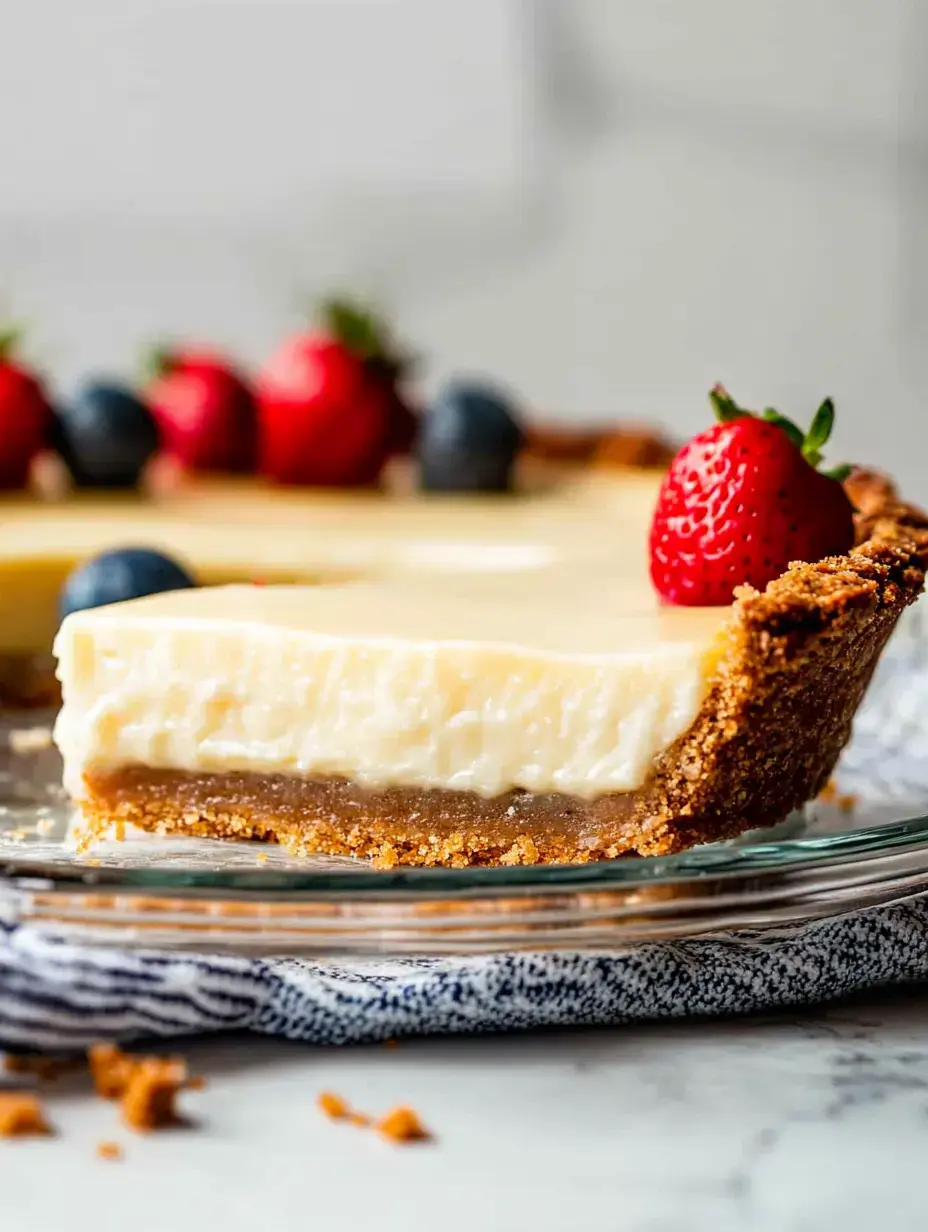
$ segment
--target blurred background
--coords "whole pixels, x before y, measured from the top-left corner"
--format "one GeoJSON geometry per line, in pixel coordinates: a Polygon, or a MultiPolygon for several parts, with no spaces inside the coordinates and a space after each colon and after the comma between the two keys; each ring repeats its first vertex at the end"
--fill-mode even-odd
{"type": "Polygon", "coordinates": [[[891,468],[914,496],[928,497],[926,387],[928,145],[927,6],[912,0],[321,0],[28,0],[5,25],[0,78],[0,293],[3,311],[30,324],[30,352],[62,388],[90,369],[131,376],[142,346],[164,336],[215,341],[256,362],[333,285],[380,297],[437,380],[453,371],[488,371],[510,382],[540,416],[604,421],[615,417],[654,418],[682,435],[707,423],[706,389],[719,378],[746,404],[773,404],[806,422],[825,393],[835,396],[840,417],[830,459],[864,459],[891,468]]]}

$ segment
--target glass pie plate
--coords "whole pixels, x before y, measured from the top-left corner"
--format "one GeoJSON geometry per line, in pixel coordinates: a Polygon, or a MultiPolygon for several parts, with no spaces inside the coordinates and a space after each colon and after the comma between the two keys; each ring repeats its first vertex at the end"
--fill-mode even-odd
{"type": "Polygon", "coordinates": [[[612,952],[628,944],[736,929],[765,929],[919,896],[928,892],[928,626],[919,607],[908,613],[879,666],[836,777],[837,798],[815,802],[774,829],[662,859],[627,858],[598,864],[477,869],[400,869],[384,872],[345,858],[294,859],[271,845],[135,835],[103,843],[80,855],[71,836],[72,813],[60,790],[60,765],[48,738],[49,715],[5,714],[0,725],[0,922],[41,924],[84,944],[227,953],[414,956],[545,949],[612,952]]]}

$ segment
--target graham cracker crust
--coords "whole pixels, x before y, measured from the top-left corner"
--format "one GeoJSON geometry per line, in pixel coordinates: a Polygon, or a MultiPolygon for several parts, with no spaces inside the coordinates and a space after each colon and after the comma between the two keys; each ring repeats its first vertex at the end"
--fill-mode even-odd
{"type": "Polygon", "coordinates": [[[858,470],[846,484],[857,509],[858,545],[850,554],[811,564],[795,563],[761,593],[746,585],[736,591],[725,654],[691,729],[660,755],[647,782],[636,792],[605,795],[594,800],[514,791],[489,799],[470,792],[408,788],[364,789],[345,780],[235,774],[200,775],[135,766],[87,775],[82,809],[91,836],[126,821],[149,831],[282,842],[294,853],[348,855],[370,859],[383,868],[402,864],[447,866],[584,862],[633,854],[659,856],[777,822],[823,790],[851,731],[852,720],[881,653],[902,612],[921,592],[928,553],[928,517],[900,501],[888,479],[858,470]]]}

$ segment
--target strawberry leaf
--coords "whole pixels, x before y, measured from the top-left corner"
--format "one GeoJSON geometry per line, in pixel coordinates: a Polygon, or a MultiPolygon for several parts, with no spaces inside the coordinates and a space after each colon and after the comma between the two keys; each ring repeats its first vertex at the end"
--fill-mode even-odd
{"type": "Polygon", "coordinates": [[[761,417],[766,421],[774,424],[784,431],[796,448],[802,451],[805,439],[800,428],[788,418],[773,408],[766,408],[761,417]]]}
{"type": "Polygon", "coordinates": [[[21,327],[15,325],[0,329],[0,360],[6,359],[15,351],[21,340],[23,331],[21,327]]]}
{"type": "Polygon", "coordinates": [[[170,349],[166,344],[158,344],[150,349],[143,357],[140,366],[140,375],[144,384],[149,384],[169,374],[173,366],[173,361],[170,349]]]}
{"type": "Polygon", "coordinates": [[[344,298],[335,297],[323,305],[323,320],[328,331],[353,354],[364,360],[384,359],[388,353],[388,343],[384,323],[373,313],[361,308],[344,298]]]}
{"type": "Polygon", "coordinates": [[[828,440],[834,425],[835,411],[833,400],[828,398],[822,402],[815,415],[801,447],[802,454],[812,466],[817,466],[821,459],[821,448],[828,440]]]}
{"type": "MultiPolygon", "coordinates": [[[[808,432],[804,433],[796,423],[772,407],[765,408],[760,417],[765,421],[779,428],[812,467],[817,468],[822,459],[821,449],[830,438],[835,418],[835,408],[832,398],[826,398],[818,408],[808,432]]],[[[743,417],[753,417],[752,413],[741,408],[731,397],[721,384],[717,384],[708,394],[719,422],[730,422],[743,417]]],[[[842,483],[854,469],[849,466],[839,466],[821,473],[832,479],[842,483]]]]}
{"type": "Polygon", "coordinates": [[[750,415],[737,405],[721,384],[716,384],[710,392],[709,397],[717,419],[721,422],[729,422],[750,415]]]}

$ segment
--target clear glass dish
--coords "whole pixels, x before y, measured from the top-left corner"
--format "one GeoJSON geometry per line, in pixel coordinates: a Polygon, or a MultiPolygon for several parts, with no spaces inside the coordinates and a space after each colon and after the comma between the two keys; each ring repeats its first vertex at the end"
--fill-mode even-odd
{"type": "Polygon", "coordinates": [[[251,954],[384,955],[402,956],[551,949],[613,952],[625,944],[726,930],[770,928],[928,893],[928,636],[917,608],[896,636],[868,696],[837,777],[838,800],[816,802],[775,829],[657,859],[630,858],[589,865],[461,869],[401,869],[385,872],[342,858],[293,859],[274,846],[128,834],[122,842],[109,841],[80,856],[70,835],[71,809],[61,793],[58,756],[41,733],[51,715],[5,715],[0,726],[0,912],[5,923],[39,922],[86,944],[251,954]]]}

